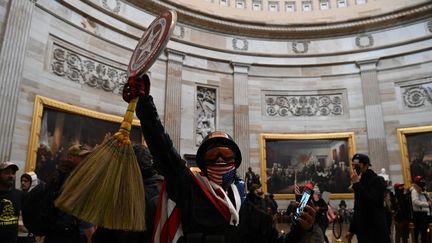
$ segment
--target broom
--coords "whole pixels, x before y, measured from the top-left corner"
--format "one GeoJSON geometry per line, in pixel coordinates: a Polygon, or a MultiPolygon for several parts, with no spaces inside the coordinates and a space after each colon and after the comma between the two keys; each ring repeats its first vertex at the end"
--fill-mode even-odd
{"type": "Polygon", "coordinates": [[[145,231],[145,203],[144,188],[140,169],[132,147],[129,135],[131,129],[131,125],[138,98],[134,98],[130,102],[119,131],[98,147],[82,161],[66,180],[63,191],[59,197],[55,200],[55,206],[59,208],[63,211],[83,220],[108,229],[135,231],[145,231]]]}
{"type": "MultiPolygon", "coordinates": [[[[141,174],[129,137],[132,121],[138,98],[134,98],[130,102],[119,131],[97,148],[78,165],[65,182],[63,191],[55,202],[55,206],[68,213],[81,219],[99,226],[110,229],[134,231],[145,231],[145,209],[144,188],[141,174]]],[[[133,78],[145,73],[166,45],[174,29],[177,18],[176,12],[172,10],[167,10],[154,20],[141,38],[135,49],[128,67],[128,77],[133,78]],[[150,46],[150,52],[146,52],[150,46]]]]}

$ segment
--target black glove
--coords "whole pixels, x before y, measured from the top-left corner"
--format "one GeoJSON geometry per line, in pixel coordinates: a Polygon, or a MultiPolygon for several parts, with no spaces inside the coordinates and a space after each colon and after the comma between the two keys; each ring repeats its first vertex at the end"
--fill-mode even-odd
{"type": "Polygon", "coordinates": [[[147,74],[145,74],[141,77],[138,76],[134,77],[129,77],[128,81],[125,84],[123,90],[123,99],[127,102],[129,103],[131,99],[141,96],[148,96],[150,91],[150,80],[147,74]]]}

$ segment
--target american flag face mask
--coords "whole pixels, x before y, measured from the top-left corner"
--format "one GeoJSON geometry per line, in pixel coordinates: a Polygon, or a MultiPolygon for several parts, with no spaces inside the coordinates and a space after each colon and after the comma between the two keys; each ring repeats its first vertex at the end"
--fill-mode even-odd
{"type": "Polygon", "coordinates": [[[231,161],[227,162],[216,162],[207,166],[207,173],[209,180],[213,181],[214,182],[224,188],[226,188],[227,185],[231,184],[233,180],[236,173],[235,167],[236,165],[234,161],[231,161]]]}

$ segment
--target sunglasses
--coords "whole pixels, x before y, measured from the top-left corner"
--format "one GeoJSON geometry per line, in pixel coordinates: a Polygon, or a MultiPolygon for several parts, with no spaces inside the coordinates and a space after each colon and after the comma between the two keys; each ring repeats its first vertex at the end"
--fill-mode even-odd
{"type": "Polygon", "coordinates": [[[235,154],[231,148],[225,147],[213,147],[205,152],[204,157],[205,158],[203,158],[205,162],[213,162],[217,160],[220,157],[226,161],[233,160],[234,160],[235,156],[235,154]]]}

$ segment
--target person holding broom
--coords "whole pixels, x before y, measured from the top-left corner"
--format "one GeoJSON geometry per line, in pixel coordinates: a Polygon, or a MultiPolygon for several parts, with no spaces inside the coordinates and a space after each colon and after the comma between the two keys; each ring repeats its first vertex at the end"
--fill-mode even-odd
{"type": "MultiPolygon", "coordinates": [[[[149,94],[150,86],[150,78],[145,74],[141,76],[130,77],[123,90],[123,98],[127,103],[134,98],[139,97],[135,115],[140,119],[143,134],[154,161],[155,168],[165,177],[165,183],[161,190],[155,220],[153,241],[159,242],[211,243],[209,242],[227,243],[246,242],[239,238],[239,211],[241,206],[239,193],[234,183],[236,169],[240,166],[242,157],[239,148],[229,134],[222,132],[212,132],[205,137],[197,151],[196,160],[201,172],[197,173],[191,171],[175,149],[159,118],[153,99],[149,94]]],[[[315,217],[315,210],[308,206],[301,216],[299,227],[291,231],[286,242],[299,242],[308,236],[308,230],[312,228],[315,217]]]]}

